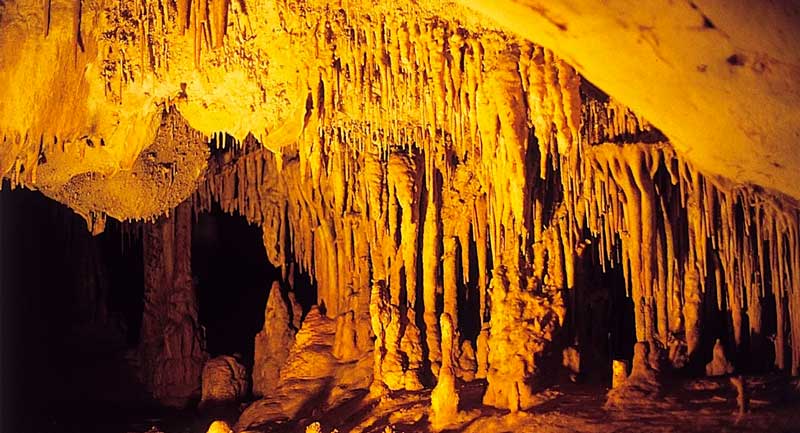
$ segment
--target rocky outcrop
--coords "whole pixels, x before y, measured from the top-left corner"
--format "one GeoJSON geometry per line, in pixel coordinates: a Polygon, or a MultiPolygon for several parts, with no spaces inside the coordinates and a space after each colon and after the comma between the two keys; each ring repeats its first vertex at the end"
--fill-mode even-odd
{"type": "Polygon", "coordinates": [[[245,367],[233,356],[222,355],[211,359],[207,362],[203,368],[202,377],[202,396],[199,405],[200,409],[231,404],[241,401],[246,395],[248,390],[248,381],[245,367]]]}
{"type": "Polygon", "coordinates": [[[351,361],[341,362],[332,354],[336,328],[336,321],[328,318],[314,305],[307,314],[291,348],[274,391],[247,407],[241,416],[236,426],[235,431],[259,431],[273,427],[284,429],[287,420],[296,420],[314,416],[352,398],[359,400],[371,383],[371,358],[366,357],[356,363],[351,361]]]}
{"type": "Polygon", "coordinates": [[[280,375],[280,371],[284,364],[294,340],[295,332],[288,307],[283,297],[280,283],[276,281],[271,286],[265,312],[263,329],[255,336],[255,343],[253,369],[253,395],[258,396],[265,396],[275,391],[280,375]]]}

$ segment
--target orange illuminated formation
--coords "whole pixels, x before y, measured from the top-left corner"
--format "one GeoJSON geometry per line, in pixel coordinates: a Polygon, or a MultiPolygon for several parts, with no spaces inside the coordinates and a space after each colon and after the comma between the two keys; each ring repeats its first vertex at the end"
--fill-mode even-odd
{"type": "Polygon", "coordinates": [[[707,1],[486,1],[242,0],[115,1],[10,0],[0,5],[0,170],[8,204],[19,187],[37,190],[82,216],[94,237],[78,233],[94,274],[141,276],[141,295],[128,296],[84,272],[74,287],[82,306],[101,311],[125,303],[128,354],[120,365],[135,373],[145,400],[169,407],[200,407],[187,426],[208,432],[616,431],[625,429],[671,431],[728,429],[786,431],[796,429],[800,363],[800,152],[800,5],[790,0],[758,4],[737,0],[724,7],[707,1]],[[245,249],[251,228],[224,229],[227,215],[238,215],[259,230],[256,250],[245,249]],[[103,259],[108,236],[119,233],[135,248],[103,259]],[[247,265],[262,272],[236,290],[247,265]]]}

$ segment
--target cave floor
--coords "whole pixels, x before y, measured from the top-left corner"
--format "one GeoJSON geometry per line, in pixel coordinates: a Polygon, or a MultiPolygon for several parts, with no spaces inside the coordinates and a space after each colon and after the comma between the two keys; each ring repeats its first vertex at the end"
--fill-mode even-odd
{"type": "MultiPolygon", "coordinates": [[[[736,393],[727,378],[672,381],[675,385],[664,388],[658,398],[633,401],[622,408],[604,409],[606,389],[599,385],[565,383],[553,386],[537,394],[541,402],[529,410],[514,414],[482,406],[480,402],[486,383],[480,380],[462,384],[460,392],[463,419],[446,431],[475,433],[528,432],[534,433],[569,432],[766,432],[800,432],[800,401],[797,381],[791,382],[780,376],[747,377],[751,411],[740,418],[737,414],[736,393]]],[[[327,403],[325,407],[310,407],[294,421],[277,420],[248,428],[246,432],[304,432],[306,426],[317,421],[326,433],[338,427],[339,432],[382,433],[389,431],[411,433],[430,431],[426,415],[429,404],[429,390],[419,392],[397,392],[380,402],[361,397],[327,403]],[[395,430],[385,430],[388,425],[395,430]]],[[[71,414],[82,414],[79,420],[54,422],[41,431],[149,433],[204,433],[213,418],[222,418],[234,423],[237,414],[235,409],[208,414],[199,414],[191,410],[177,411],[127,411],[121,407],[99,407],[65,412],[56,418],[67,419],[71,414]]]]}
{"type": "MultiPolygon", "coordinates": [[[[800,432],[800,400],[794,384],[775,376],[748,377],[750,401],[750,411],[742,417],[738,416],[735,391],[727,378],[678,381],[679,385],[665,388],[658,398],[631,402],[622,408],[604,409],[607,389],[598,385],[566,383],[548,388],[537,395],[542,401],[531,409],[515,414],[482,406],[480,402],[485,386],[485,381],[475,381],[463,385],[460,391],[464,420],[449,431],[477,433],[488,432],[524,432],[539,433],[562,432],[778,432],[800,432]]],[[[382,432],[390,424],[398,433],[427,432],[429,428],[425,414],[429,399],[426,392],[419,394],[404,394],[375,406],[368,415],[340,426],[340,431],[369,432],[382,432]]],[[[334,420],[343,418],[334,412],[318,420],[324,425],[333,425],[334,420]]]]}

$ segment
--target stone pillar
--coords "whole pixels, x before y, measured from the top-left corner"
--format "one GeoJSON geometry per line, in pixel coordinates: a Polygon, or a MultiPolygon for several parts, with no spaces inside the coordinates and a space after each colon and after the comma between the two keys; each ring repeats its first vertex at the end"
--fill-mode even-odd
{"type": "Polygon", "coordinates": [[[156,400],[167,406],[184,407],[191,399],[200,396],[202,368],[206,359],[204,340],[198,321],[197,302],[192,282],[191,267],[191,204],[184,202],[176,208],[172,215],[160,218],[154,223],[145,225],[143,236],[144,272],[144,306],[139,346],[140,374],[143,382],[156,400]]]}
{"type": "Polygon", "coordinates": [[[292,327],[289,309],[282,296],[280,283],[276,281],[271,286],[266,308],[263,328],[256,336],[254,342],[254,354],[252,383],[253,387],[253,394],[258,397],[270,395],[277,387],[281,370],[289,354],[290,349],[294,341],[296,331],[292,327]]]}

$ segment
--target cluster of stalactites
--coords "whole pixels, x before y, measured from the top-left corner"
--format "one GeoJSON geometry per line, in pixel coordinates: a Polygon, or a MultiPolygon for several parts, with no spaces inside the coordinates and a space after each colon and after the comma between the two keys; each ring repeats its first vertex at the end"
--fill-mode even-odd
{"type": "Polygon", "coordinates": [[[676,335],[684,334],[689,353],[694,353],[700,342],[704,301],[716,300],[718,310],[729,313],[734,346],[739,349],[748,333],[751,341],[766,338],[764,310],[769,296],[774,299],[776,317],[775,354],[777,367],[785,368],[786,344],[790,338],[792,374],[797,374],[800,367],[800,302],[795,292],[800,285],[798,229],[800,225],[799,211],[786,200],[745,186],[736,187],[705,177],[675,155],[670,147],[663,145],[603,145],[590,150],[583,169],[583,208],[574,210],[580,221],[584,215],[588,227],[596,237],[602,266],[621,265],[635,306],[637,340],[659,340],[666,347],[676,335]]]}
{"type": "MultiPolygon", "coordinates": [[[[295,155],[284,154],[280,161],[258,154],[243,156],[237,164],[209,177],[199,194],[199,201],[219,200],[225,211],[238,211],[264,227],[265,247],[276,266],[293,260],[317,281],[319,298],[332,318],[352,311],[357,321],[368,320],[371,292],[374,316],[385,316],[373,333],[382,336],[377,352],[383,380],[390,389],[415,389],[424,381],[422,347],[427,344],[434,373],[440,363],[438,325],[440,313],[448,313],[457,329],[461,298],[476,296],[480,320],[488,326],[490,262],[520,270],[532,244],[550,222],[543,192],[535,201],[531,192],[538,183],[561,181],[548,174],[556,172],[559,160],[578,146],[580,117],[579,77],[571,68],[540,47],[511,45],[499,35],[475,36],[442,22],[418,20],[405,23],[389,18],[350,27],[345,20],[320,22],[332,31],[310,35],[320,53],[319,75],[309,78],[310,95],[305,125],[295,155]],[[424,335],[414,313],[423,311],[424,335]],[[476,266],[478,281],[471,281],[471,267],[476,266]],[[281,172],[272,178],[264,172],[269,168],[281,172]],[[469,258],[474,249],[477,264],[469,258]]],[[[547,245],[559,250],[548,255],[561,257],[565,237],[549,235],[547,245]]],[[[536,284],[514,282],[515,290],[530,290],[546,280],[542,271],[536,284]]],[[[566,273],[562,268],[548,283],[558,287],[566,273]]]]}
{"type": "MultiPolygon", "coordinates": [[[[199,194],[203,201],[219,200],[226,211],[237,211],[263,226],[265,247],[276,266],[294,261],[317,281],[319,299],[331,317],[345,317],[362,332],[375,333],[376,376],[390,389],[415,389],[426,379],[421,356],[426,352],[434,375],[441,361],[438,317],[447,312],[456,330],[464,296],[477,296],[483,329],[493,328],[488,338],[482,331],[477,351],[497,367],[503,350],[516,361],[493,377],[506,377],[515,388],[537,371],[535,356],[515,356],[520,347],[503,340],[501,329],[523,322],[533,351],[543,352],[563,322],[564,308],[558,289],[580,289],[576,276],[588,229],[602,266],[621,266],[635,307],[637,340],[657,340],[665,345],[683,333],[691,353],[698,346],[707,282],[711,281],[721,308],[730,311],[737,344],[744,332],[742,314],[748,314],[750,333],[761,333],[764,297],[776,297],[778,365],[783,366],[785,343],[791,339],[793,369],[800,363],[800,297],[792,294],[798,285],[798,213],[781,205],[782,199],[744,188],[732,189],[701,176],[663,144],[598,144],[605,139],[631,140],[653,129],[621,106],[581,99],[580,80],[575,71],[541,47],[514,44],[497,35],[476,36],[448,23],[419,19],[403,23],[390,17],[356,20],[322,14],[318,25],[326,32],[292,33],[313,42],[321,60],[308,79],[309,96],[304,128],[296,149],[277,158],[265,152],[249,154],[210,178],[199,194]],[[472,268],[477,267],[477,281],[471,281],[472,268]],[[520,312],[517,303],[532,306],[520,312]]],[[[529,396],[494,390],[498,406],[519,408],[529,396]]]]}

